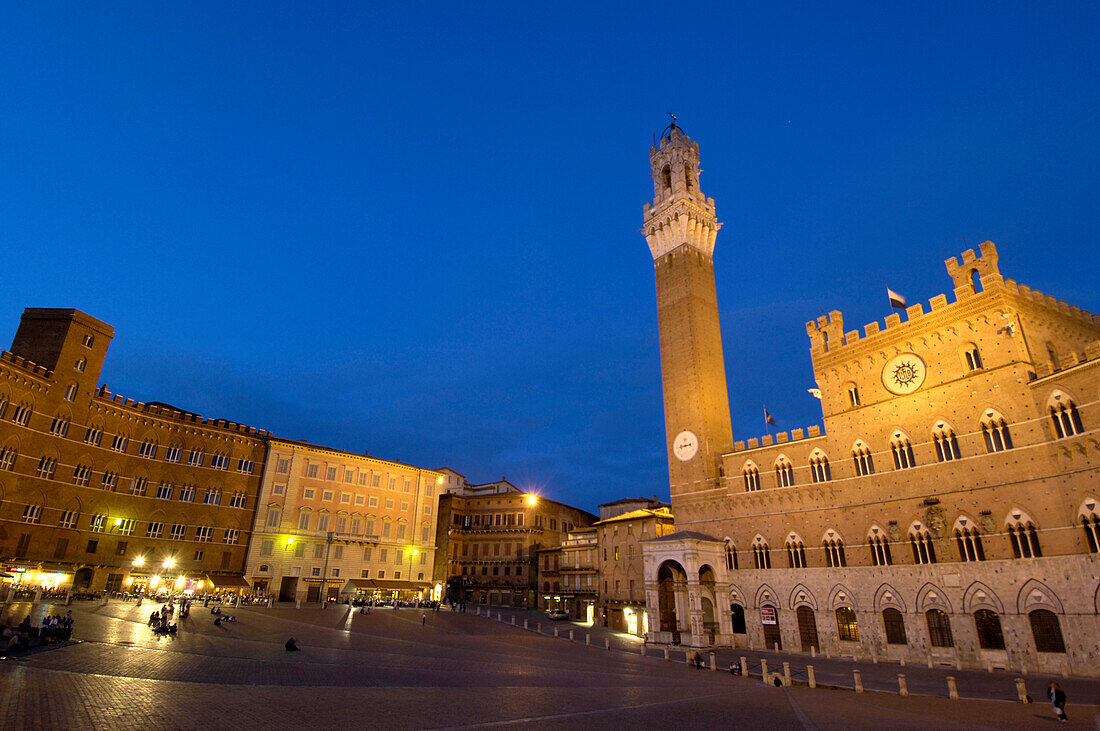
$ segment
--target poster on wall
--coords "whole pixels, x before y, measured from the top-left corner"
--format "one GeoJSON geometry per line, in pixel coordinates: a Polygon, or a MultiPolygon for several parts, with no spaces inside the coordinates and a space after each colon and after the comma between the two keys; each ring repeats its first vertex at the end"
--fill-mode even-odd
{"type": "Polygon", "coordinates": [[[769,606],[761,607],[761,620],[763,625],[777,625],[777,617],[776,608],[769,606]]]}

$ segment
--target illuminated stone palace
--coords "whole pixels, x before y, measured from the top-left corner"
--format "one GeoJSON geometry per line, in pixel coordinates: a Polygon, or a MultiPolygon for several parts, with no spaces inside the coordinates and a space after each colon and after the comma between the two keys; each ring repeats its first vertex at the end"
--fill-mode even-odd
{"type": "Polygon", "coordinates": [[[671,500],[677,533],[644,542],[649,639],[695,646],[765,647],[899,661],[1095,674],[1100,672],[1100,407],[1100,318],[1002,276],[993,242],[945,262],[954,290],[877,322],[846,332],[838,310],[807,324],[814,375],[820,390],[824,425],[740,441],[732,439],[712,256],[719,227],[714,202],[699,189],[699,146],[673,123],[650,151],[655,198],[644,206],[644,230],[655,265],[671,500]]]}

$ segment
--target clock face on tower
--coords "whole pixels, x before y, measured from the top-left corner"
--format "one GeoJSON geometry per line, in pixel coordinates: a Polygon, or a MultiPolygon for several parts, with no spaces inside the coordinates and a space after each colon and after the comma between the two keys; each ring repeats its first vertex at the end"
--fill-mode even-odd
{"type": "Polygon", "coordinates": [[[686,430],[679,433],[675,438],[673,442],[673,452],[677,459],[685,462],[691,460],[695,455],[698,449],[699,444],[698,439],[693,432],[686,430]]]}
{"type": "Polygon", "coordinates": [[[923,386],[927,373],[927,369],[923,360],[914,353],[905,353],[896,356],[887,363],[882,372],[882,380],[887,389],[895,394],[902,395],[911,393],[923,386]]]}

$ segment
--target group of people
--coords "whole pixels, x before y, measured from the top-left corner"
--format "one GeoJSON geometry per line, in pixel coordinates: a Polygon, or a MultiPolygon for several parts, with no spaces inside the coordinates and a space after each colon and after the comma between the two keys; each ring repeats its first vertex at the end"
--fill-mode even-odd
{"type": "Polygon", "coordinates": [[[73,621],[71,609],[64,615],[48,615],[43,618],[40,626],[34,626],[29,616],[23,618],[21,623],[12,627],[3,626],[0,630],[0,650],[20,652],[28,649],[35,644],[49,645],[59,641],[68,640],[71,636],[73,621]]]}
{"type": "Polygon", "coordinates": [[[169,622],[174,613],[174,609],[170,601],[160,609],[152,612],[148,623],[155,633],[160,634],[168,634],[175,635],[178,628],[178,624],[169,622]]]}
{"type": "Polygon", "coordinates": [[[236,619],[235,615],[223,615],[221,611],[220,607],[215,607],[211,608],[211,615],[216,615],[213,624],[220,627],[222,623],[229,622],[235,622],[236,619]]]}

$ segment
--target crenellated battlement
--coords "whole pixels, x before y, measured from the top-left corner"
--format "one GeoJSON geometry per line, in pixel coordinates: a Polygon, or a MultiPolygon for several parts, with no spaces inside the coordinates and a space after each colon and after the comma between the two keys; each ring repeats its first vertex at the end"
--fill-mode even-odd
{"type": "Polygon", "coordinates": [[[1042,360],[1035,363],[1035,377],[1041,379],[1055,374],[1064,372],[1077,366],[1086,363],[1095,362],[1100,359],[1100,340],[1094,340],[1086,345],[1082,354],[1075,351],[1056,352],[1057,362],[1049,360],[1042,360]]]}
{"type": "Polygon", "coordinates": [[[45,367],[27,359],[6,350],[0,353],[0,362],[5,362],[28,373],[47,379],[52,378],[53,372],[45,367]]]}
{"type": "MultiPolygon", "coordinates": [[[[862,339],[869,339],[893,328],[916,322],[928,314],[938,314],[947,308],[984,292],[1003,291],[1035,302],[1092,326],[1100,326],[1100,317],[1067,302],[1002,277],[998,268],[998,253],[992,241],[986,241],[980,247],[980,256],[972,250],[963,251],[961,258],[953,257],[944,261],[955,285],[955,303],[949,303],[947,294],[939,294],[930,299],[927,313],[921,302],[906,308],[906,320],[902,321],[900,313],[894,312],[885,317],[883,323],[873,322],[864,326],[862,339]],[[982,288],[975,288],[975,273],[982,288]]],[[[811,341],[811,353],[815,355],[834,352],[839,348],[857,343],[862,337],[858,330],[843,332],[843,320],[840,311],[832,311],[828,316],[806,323],[807,333],[811,341]]]]}
{"type": "Polygon", "coordinates": [[[160,404],[152,404],[140,402],[110,392],[104,384],[96,391],[96,397],[109,402],[114,405],[168,420],[186,423],[210,429],[223,430],[254,437],[266,437],[272,435],[268,431],[230,421],[225,419],[208,419],[196,414],[184,411],[160,404]]]}
{"type": "Polygon", "coordinates": [[[768,435],[743,441],[735,441],[732,453],[740,452],[777,445],[797,442],[822,437],[822,431],[820,426],[814,425],[806,428],[793,429],[789,432],[780,432],[774,435],[768,435]]]}

